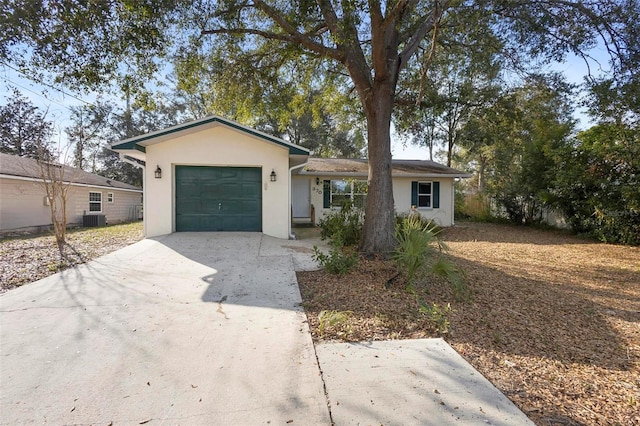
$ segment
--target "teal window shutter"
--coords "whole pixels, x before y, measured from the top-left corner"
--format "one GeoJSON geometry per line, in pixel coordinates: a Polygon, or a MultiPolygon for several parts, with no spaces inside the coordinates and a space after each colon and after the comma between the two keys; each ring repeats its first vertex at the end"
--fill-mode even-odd
{"type": "Polygon", "coordinates": [[[417,206],[418,204],[418,182],[416,181],[412,181],[411,184],[411,205],[413,206],[417,206]]]}
{"type": "Polygon", "coordinates": [[[323,183],[323,208],[330,208],[330,180],[324,180],[323,183]]]}
{"type": "Polygon", "coordinates": [[[432,193],[433,191],[433,208],[439,208],[439,198],[440,182],[433,182],[432,193]]]}

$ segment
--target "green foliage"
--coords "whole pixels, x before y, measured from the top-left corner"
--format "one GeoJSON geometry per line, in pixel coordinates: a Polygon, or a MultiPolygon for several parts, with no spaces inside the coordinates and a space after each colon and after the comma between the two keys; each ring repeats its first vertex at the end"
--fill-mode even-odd
{"type": "MultiPolygon", "coordinates": [[[[184,111],[184,106],[179,99],[168,99],[156,93],[152,102],[146,102],[142,105],[136,101],[129,110],[115,109],[110,116],[104,136],[109,144],[141,134],[165,128],[177,124],[185,118],[184,111]]],[[[119,159],[119,154],[101,145],[95,154],[98,165],[97,173],[105,177],[134,185],[140,187],[142,186],[142,170],[119,159]]]]}
{"type": "Polygon", "coordinates": [[[396,224],[396,234],[397,246],[392,257],[396,264],[398,269],[407,282],[407,288],[411,291],[415,282],[429,271],[446,279],[450,284],[456,300],[468,300],[471,295],[465,281],[463,272],[452,262],[443,256],[443,252],[447,251],[448,247],[437,235],[442,231],[433,222],[425,219],[418,215],[399,216],[396,224]]]}
{"type": "Polygon", "coordinates": [[[396,234],[397,246],[392,258],[396,263],[399,269],[404,276],[410,287],[422,271],[423,273],[428,263],[428,259],[444,247],[444,243],[437,237],[438,231],[436,225],[429,221],[425,222],[423,218],[419,215],[411,215],[398,219],[396,226],[396,234]]]}
{"type": "Polygon", "coordinates": [[[454,199],[454,219],[459,220],[464,219],[468,219],[470,216],[467,210],[468,210],[466,195],[460,188],[458,184],[455,188],[454,199]]]}
{"type": "Polygon", "coordinates": [[[0,34],[0,60],[12,63],[22,69],[28,69],[30,74],[40,78],[42,71],[46,70],[54,74],[54,82],[74,87],[93,89],[108,87],[116,81],[122,82],[124,68],[141,86],[143,80],[150,78],[159,68],[158,57],[166,53],[168,46],[174,39],[168,29],[175,20],[175,12],[183,3],[175,0],[139,1],[134,2],[123,0],[104,2],[66,2],[62,5],[49,2],[35,2],[28,0],[10,0],[3,3],[0,25],[3,30],[0,34]]]}
{"type": "MultiPolygon", "coordinates": [[[[523,86],[507,93],[467,123],[464,133],[464,144],[468,151],[467,160],[478,163],[478,189],[482,196],[491,195],[502,211],[512,222],[520,224],[535,224],[541,222],[544,209],[551,205],[553,184],[558,166],[558,153],[569,144],[574,125],[572,101],[572,88],[558,75],[537,75],[529,77],[523,86]]],[[[481,216],[490,217],[484,211],[481,216]]]]}
{"type": "Polygon", "coordinates": [[[323,337],[326,331],[330,329],[336,331],[339,336],[346,337],[352,332],[352,326],[350,321],[354,312],[348,311],[326,310],[322,310],[318,316],[318,331],[321,337],[323,337]]]}
{"type": "Polygon", "coordinates": [[[323,253],[317,246],[314,246],[312,258],[317,262],[328,272],[332,274],[337,274],[341,275],[349,272],[358,264],[359,256],[357,252],[348,249],[337,245],[332,245],[328,254],[323,253]]]}
{"type": "Polygon", "coordinates": [[[434,303],[430,306],[421,303],[419,310],[422,314],[427,316],[432,324],[436,327],[437,332],[441,334],[445,334],[449,332],[450,328],[450,323],[448,319],[448,316],[452,309],[449,303],[445,305],[441,306],[436,303],[434,303]]]}
{"type": "Polygon", "coordinates": [[[361,237],[364,219],[363,211],[354,207],[350,201],[344,202],[341,208],[332,211],[319,222],[322,240],[329,239],[331,247],[327,255],[314,246],[313,258],[317,262],[329,272],[333,274],[343,274],[347,273],[357,265],[359,258],[359,254],[352,248],[358,244],[361,237]]]}
{"type": "Polygon", "coordinates": [[[478,9],[468,8],[454,11],[449,19],[459,20],[469,23],[463,29],[457,26],[445,27],[440,28],[438,33],[439,43],[448,47],[435,52],[430,49],[424,49],[419,54],[420,60],[410,64],[407,71],[402,74],[400,84],[405,88],[399,95],[400,100],[396,108],[396,127],[404,138],[414,144],[426,147],[429,153],[429,159],[433,160],[434,151],[440,146],[446,153],[446,164],[451,166],[455,150],[461,141],[461,131],[464,125],[480,107],[490,102],[497,97],[504,83],[501,76],[502,59],[500,57],[500,50],[503,46],[498,36],[489,29],[490,22],[480,18],[478,9]],[[424,70],[427,63],[428,70],[424,70]]]}
{"type": "Polygon", "coordinates": [[[467,301],[471,299],[471,291],[467,285],[465,279],[464,272],[451,261],[443,257],[439,257],[433,265],[432,270],[434,273],[446,279],[450,283],[455,300],[460,301],[467,301]]]}
{"type": "Polygon", "coordinates": [[[16,89],[14,88],[11,96],[6,99],[6,105],[0,105],[0,152],[13,155],[47,160],[51,155],[51,140],[53,136],[53,123],[46,119],[46,113],[42,112],[16,89]]]}
{"type": "Polygon", "coordinates": [[[362,235],[364,220],[364,213],[361,209],[357,208],[349,201],[342,204],[340,209],[333,210],[318,222],[321,230],[321,240],[329,239],[331,243],[341,246],[354,246],[359,243],[362,235]]]}
{"type": "Polygon", "coordinates": [[[575,146],[566,147],[561,156],[561,163],[556,176],[553,204],[564,214],[574,231],[590,235],[604,242],[611,242],[635,245],[640,245],[640,130],[616,125],[599,125],[579,134],[575,146]]]}
{"type": "Polygon", "coordinates": [[[70,118],[71,124],[65,128],[69,143],[74,147],[74,157],[73,166],[92,173],[96,173],[98,168],[98,158],[100,151],[100,147],[106,145],[110,132],[109,117],[114,108],[110,105],[97,100],[95,105],[86,105],[70,108],[71,114],[70,118]]]}

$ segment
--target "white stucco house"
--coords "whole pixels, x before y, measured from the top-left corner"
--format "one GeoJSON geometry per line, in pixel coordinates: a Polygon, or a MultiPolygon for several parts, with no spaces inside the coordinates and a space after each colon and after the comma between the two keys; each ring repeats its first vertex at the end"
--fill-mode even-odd
{"type": "MultiPolygon", "coordinates": [[[[69,225],[82,225],[86,216],[100,216],[101,221],[92,221],[92,223],[115,223],[140,219],[142,205],[142,189],[128,184],[116,181],[71,167],[51,164],[50,167],[56,167],[56,176],[60,176],[69,186],[67,198],[67,221],[69,225]]],[[[51,226],[51,214],[41,176],[41,170],[36,160],[7,154],[0,153],[0,233],[6,233],[22,231],[30,231],[51,226]]]]}
{"type": "MultiPolygon", "coordinates": [[[[360,205],[366,196],[367,160],[322,159],[310,158],[310,150],[218,116],[209,117],[135,137],[113,144],[111,149],[119,153],[124,160],[144,165],[144,188],[145,236],[150,237],[185,231],[253,231],[284,239],[291,237],[292,223],[316,223],[325,214],[348,198],[360,205]]],[[[397,212],[408,212],[412,209],[444,226],[453,225],[453,187],[455,179],[470,176],[459,171],[428,161],[398,160],[393,163],[394,194],[397,212]]]]}
{"type": "MultiPolygon", "coordinates": [[[[309,158],[306,164],[292,176],[293,222],[304,222],[308,216],[317,221],[342,203],[345,199],[349,199],[357,206],[364,206],[367,189],[368,163],[366,159],[337,159],[309,158]]],[[[456,179],[470,177],[471,175],[428,160],[392,160],[392,181],[396,213],[418,213],[424,217],[432,220],[442,226],[452,226],[454,222],[454,186],[456,179]]]]}

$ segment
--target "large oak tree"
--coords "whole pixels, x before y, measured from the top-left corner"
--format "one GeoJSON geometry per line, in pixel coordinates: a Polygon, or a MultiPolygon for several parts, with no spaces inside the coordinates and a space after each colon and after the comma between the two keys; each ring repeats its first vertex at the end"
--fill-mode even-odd
{"type": "MultiPolygon", "coordinates": [[[[13,0],[0,12],[0,59],[16,62],[15,49],[24,48],[28,51],[24,65],[52,70],[63,81],[92,85],[116,77],[140,64],[143,70],[155,69],[154,55],[165,53],[172,42],[199,47],[228,42],[234,58],[256,58],[256,53],[279,58],[281,66],[309,59],[325,65],[327,71],[347,73],[349,85],[357,92],[366,120],[368,137],[369,181],[365,226],[361,247],[367,253],[387,253],[393,248],[394,208],[391,175],[390,128],[400,74],[425,50],[437,53],[438,29],[444,27],[462,32],[480,19],[501,39],[507,56],[517,61],[533,58],[561,60],[568,51],[584,56],[600,39],[611,52],[614,71],[634,70],[627,65],[621,66],[620,60],[636,58],[638,40],[627,29],[638,24],[629,18],[637,15],[638,0],[367,0],[302,0],[297,2],[252,0],[200,1],[183,5],[170,1],[98,0],[81,4],[71,0],[43,1],[13,0]]],[[[246,62],[248,68],[256,63],[246,62]]]]}

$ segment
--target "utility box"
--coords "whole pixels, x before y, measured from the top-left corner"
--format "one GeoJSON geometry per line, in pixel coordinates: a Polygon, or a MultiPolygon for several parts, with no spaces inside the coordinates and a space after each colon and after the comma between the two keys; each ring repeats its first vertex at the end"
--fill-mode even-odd
{"type": "Polygon", "coordinates": [[[83,227],[98,227],[105,226],[106,224],[106,216],[102,214],[96,214],[92,215],[83,215],[83,227]]]}

